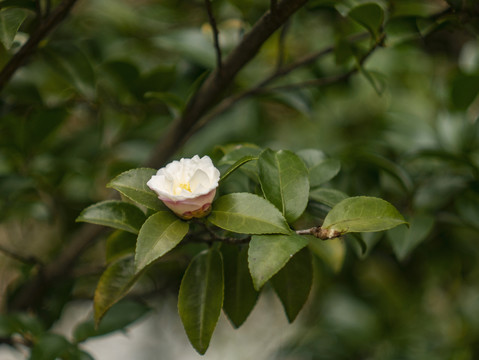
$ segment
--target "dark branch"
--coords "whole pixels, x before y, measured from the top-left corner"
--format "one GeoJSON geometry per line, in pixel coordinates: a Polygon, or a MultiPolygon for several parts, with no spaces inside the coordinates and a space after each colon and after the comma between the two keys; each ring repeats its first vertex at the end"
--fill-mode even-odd
{"type": "Polygon", "coordinates": [[[276,67],[277,69],[281,69],[283,66],[285,55],[285,46],[286,34],[289,28],[289,22],[286,22],[282,27],[278,41],[278,55],[276,67]]]}
{"type": "Polygon", "coordinates": [[[277,0],[272,0],[270,1],[270,5],[271,13],[274,14],[275,14],[277,7],[277,0]]]}
{"type": "Polygon", "coordinates": [[[36,50],[40,42],[66,17],[77,0],[63,0],[47,17],[42,19],[40,14],[38,27],[30,34],[30,38],[28,40],[20,49],[7,63],[0,73],[0,93],[19,68],[25,64],[28,59],[36,50]]]}
{"type": "Polygon", "coordinates": [[[307,3],[307,0],[284,0],[277,4],[277,8],[274,16],[269,12],[263,15],[261,19],[254,25],[250,32],[245,35],[239,44],[224,61],[221,73],[217,69],[211,73],[188,103],[181,117],[176,119],[153,151],[152,156],[148,162],[147,166],[158,168],[165,164],[178,148],[183,145],[187,138],[188,132],[217,101],[232,82],[240,70],[255,57],[261,47],[268,38],[288,20],[290,16],[307,3]]]}
{"type": "Polygon", "coordinates": [[[94,243],[106,229],[106,228],[91,224],[86,224],[74,236],[56,259],[39,269],[38,275],[32,278],[21,290],[16,296],[11,303],[11,310],[24,310],[33,307],[42,301],[43,295],[47,288],[46,284],[50,284],[68,275],[72,269],[75,262],[83,251],[94,243]]]}
{"type": "MultiPolygon", "coordinates": [[[[226,111],[240,101],[257,94],[264,93],[274,90],[283,90],[279,87],[272,89],[266,89],[266,86],[297,69],[313,63],[322,57],[332,53],[336,47],[331,46],[317,52],[306,56],[288,65],[276,70],[275,72],[255,86],[242,92],[226,98],[222,101],[212,110],[201,119],[194,127],[190,129],[189,133],[185,135],[187,139],[213,119],[226,111]]],[[[345,80],[357,70],[352,70],[345,74],[327,78],[315,79],[316,84],[310,84],[310,86],[324,86],[345,80]]],[[[350,37],[348,40],[352,42],[360,41],[368,38],[370,33],[362,33],[350,37]]]]}
{"type": "Polygon", "coordinates": [[[211,4],[211,0],[205,0],[205,4],[206,6],[210,24],[212,28],[214,43],[215,51],[216,53],[217,67],[221,75],[222,69],[222,56],[221,49],[219,43],[219,33],[216,22],[213,12],[211,4]]]}
{"type": "Polygon", "coordinates": [[[11,258],[21,262],[25,264],[36,265],[42,265],[42,262],[38,259],[32,256],[25,256],[12,251],[1,245],[0,246],[0,252],[11,258]]]}

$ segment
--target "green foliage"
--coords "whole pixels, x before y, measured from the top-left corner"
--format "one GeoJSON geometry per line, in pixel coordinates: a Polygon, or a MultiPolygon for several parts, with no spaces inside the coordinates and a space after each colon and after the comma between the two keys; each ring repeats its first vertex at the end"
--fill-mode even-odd
{"type": "Polygon", "coordinates": [[[220,251],[214,249],[210,249],[199,254],[193,259],[186,271],[181,284],[178,297],[178,310],[187,335],[194,348],[202,355],[206,352],[220,314],[223,303],[224,286],[223,267],[223,262],[220,251]]]}
{"type": "Polygon", "coordinates": [[[288,151],[281,151],[275,152],[269,149],[262,152],[258,160],[258,167],[261,186],[265,197],[279,209],[288,222],[293,222],[300,217],[307,206],[309,190],[308,171],[299,157],[293,153],[288,151]]]}
{"type": "Polygon", "coordinates": [[[306,247],[295,254],[287,264],[271,279],[274,290],[278,295],[283,305],[289,322],[293,322],[309,297],[310,290],[312,285],[313,277],[312,261],[311,254],[306,247]]]}
{"type": "Polygon", "coordinates": [[[382,8],[376,3],[371,2],[359,5],[355,7],[349,11],[348,16],[363,26],[377,39],[379,35],[384,18],[384,12],[382,8]]]}
{"type": "Polygon", "coordinates": [[[254,287],[258,290],[274,275],[285,266],[285,265],[293,256],[296,253],[308,244],[308,239],[294,234],[289,235],[257,235],[252,237],[249,248],[248,255],[248,259],[249,267],[253,281],[254,287]]]}
{"type": "Polygon", "coordinates": [[[222,308],[235,328],[259,319],[251,314],[261,293],[276,292],[289,322],[297,320],[298,335],[283,341],[274,358],[285,359],[470,359],[478,357],[476,342],[479,338],[477,250],[479,207],[478,37],[479,9],[475,1],[408,1],[310,0],[248,58],[243,58],[255,39],[249,32],[273,3],[293,5],[299,2],[213,1],[212,6],[218,28],[223,67],[219,72],[212,31],[203,2],[104,0],[79,4],[44,35],[39,31],[59,8],[60,1],[0,0],[0,69],[14,76],[3,85],[5,72],[0,75],[0,219],[0,342],[31,349],[30,359],[92,359],[77,344],[125,328],[148,312],[142,301],[165,302],[163,294],[179,294],[178,309],[189,339],[200,354],[206,353],[222,308]],[[202,219],[178,219],[145,184],[167,159],[209,154],[222,174],[210,215],[202,219]],[[73,340],[51,330],[70,301],[93,297],[93,318],[76,325],[73,340]],[[85,222],[111,227],[113,231],[103,237],[85,222]],[[22,48],[39,34],[42,38],[38,46],[22,48]],[[25,62],[8,63],[27,49],[25,62]],[[124,201],[107,200],[115,189],[124,201]]]}
{"type": "Polygon", "coordinates": [[[109,182],[107,186],[119,191],[123,195],[139,204],[156,211],[165,210],[165,208],[159,200],[157,196],[146,184],[151,177],[156,174],[156,170],[147,168],[140,168],[127,171],[119,175],[109,182]]]}
{"type": "Polygon", "coordinates": [[[234,194],[224,195],[215,201],[211,215],[207,218],[210,222],[219,227],[226,230],[239,233],[254,234],[262,234],[277,233],[288,234],[290,230],[285,220],[280,212],[268,201],[256,195],[245,193],[236,193],[234,194]]]}
{"type": "Polygon", "coordinates": [[[244,322],[256,304],[259,294],[254,288],[248,265],[248,247],[245,246],[240,248],[238,246],[223,244],[221,248],[224,264],[225,287],[223,309],[228,317],[236,328],[240,327],[244,322]]]}
{"type": "Polygon", "coordinates": [[[322,228],[327,230],[336,231],[342,234],[353,232],[366,232],[383,231],[397,226],[406,223],[401,214],[390,204],[382,199],[367,197],[352,197],[341,201],[333,207],[324,220],[322,228]]]}
{"type": "Polygon", "coordinates": [[[88,222],[100,225],[109,226],[118,229],[128,231],[137,235],[146,218],[143,212],[134,205],[124,202],[112,200],[108,200],[90,206],[83,210],[77,219],[78,222],[88,222]]]}
{"type": "Polygon", "coordinates": [[[144,315],[149,311],[148,307],[141,303],[127,300],[123,300],[113,305],[102,320],[100,324],[96,327],[93,319],[78,324],[74,330],[73,335],[74,341],[77,343],[83,342],[87,339],[93,337],[101,336],[124,328],[144,315]]]}
{"type": "Polygon", "coordinates": [[[136,272],[134,257],[132,256],[127,256],[119,259],[111,263],[103,273],[100,278],[94,296],[94,320],[97,325],[109,309],[116,303],[123,298],[134,284],[136,280],[140,277],[141,273],[136,272]]]}
{"type": "Polygon", "coordinates": [[[175,247],[183,238],[188,233],[189,224],[179,219],[170,213],[165,211],[161,211],[149,217],[142,226],[138,237],[135,254],[135,260],[137,272],[141,271],[149,264],[165,254],[175,247]]]}

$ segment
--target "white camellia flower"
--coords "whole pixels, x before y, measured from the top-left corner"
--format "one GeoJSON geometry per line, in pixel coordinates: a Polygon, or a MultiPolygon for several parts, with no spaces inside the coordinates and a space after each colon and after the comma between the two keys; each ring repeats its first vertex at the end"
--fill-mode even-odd
{"type": "Polygon", "coordinates": [[[181,160],[172,162],[162,168],[147,182],[147,186],[156,193],[166,206],[183,219],[200,218],[208,215],[211,209],[211,204],[215,195],[220,176],[220,172],[213,164],[211,159],[207,156],[200,158],[197,154],[193,158],[189,159],[182,158],[181,160]]]}

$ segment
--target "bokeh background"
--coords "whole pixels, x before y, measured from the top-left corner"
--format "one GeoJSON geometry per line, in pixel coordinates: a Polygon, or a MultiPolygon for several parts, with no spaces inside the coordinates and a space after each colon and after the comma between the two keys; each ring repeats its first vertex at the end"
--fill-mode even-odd
{"type": "MultiPolygon", "coordinates": [[[[258,304],[244,326],[235,331],[223,314],[205,359],[402,359],[479,359],[479,73],[478,8],[473,2],[430,0],[375,1],[384,11],[384,43],[371,53],[359,71],[344,81],[321,87],[294,87],[247,98],[207,123],[176,151],[174,158],[206,153],[218,162],[225,144],[250,143],[275,149],[318,149],[341,162],[341,172],[325,186],[353,195],[378,196],[394,204],[409,219],[411,226],[363,237],[368,249],[364,251],[353,238],[342,239],[319,250],[314,262],[315,281],[310,298],[297,320],[290,325],[270,288],[264,289],[258,304]]],[[[49,263],[80,226],[74,220],[84,207],[113,195],[105,185],[114,175],[146,163],[159,140],[204,78],[216,65],[212,31],[203,1],[162,0],[79,0],[69,16],[15,74],[0,96],[0,245],[14,252],[49,263]]],[[[371,45],[368,39],[344,46],[347,37],[367,30],[347,16],[349,10],[364,1],[321,1],[311,1],[289,20],[286,31],[275,33],[224,93],[224,97],[252,87],[276,69],[279,50],[284,51],[283,63],[334,45],[336,50],[280,80],[277,85],[342,74],[355,66],[354,51],[363,51],[371,45]]],[[[165,266],[147,286],[148,293],[134,293],[152,308],[147,312],[137,309],[139,319],[123,330],[79,344],[97,359],[200,359],[189,346],[177,316],[175,295],[185,264],[180,261],[165,266]]],[[[71,277],[49,291],[40,316],[27,315],[35,325],[71,339],[75,325],[91,316],[91,298],[104,264],[105,244],[101,239],[80,257],[71,277]]],[[[268,8],[269,1],[214,0],[213,7],[225,56],[268,8]]],[[[0,320],[10,314],[15,291],[31,277],[37,267],[0,253],[0,320]]],[[[33,11],[21,8],[25,18],[9,48],[3,41],[1,66],[27,40],[36,23],[33,11]]],[[[0,358],[28,359],[26,346],[16,350],[0,343],[0,358]]],[[[10,8],[0,8],[2,18],[21,16],[10,8]]]]}

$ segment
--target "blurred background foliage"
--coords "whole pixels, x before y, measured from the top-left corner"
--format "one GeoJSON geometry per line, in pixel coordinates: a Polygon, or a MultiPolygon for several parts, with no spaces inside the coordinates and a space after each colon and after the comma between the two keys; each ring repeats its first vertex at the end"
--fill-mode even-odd
{"type": "MultiPolygon", "coordinates": [[[[479,145],[479,7],[475,1],[395,0],[368,2],[352,0],[312,0],[288,21],[285,31],[275,33],[225,91],[224,97],[250,88],[274,71],[279,62],[286,64],[314,52],[334,45],[333,52],[275,82],[275,86],[341,74],[355,68],[357,54],[365,54],[372,43],[369,37],[352,43],[349,36],[367,31],[370,24],[382,25],[372,30],[372,37],[386,36],[380,46],[372,52],[357,73],[328,87],[292,87],[248,97],[207,123],[178,149],[175,158],[209,153],[218,162],[227,143],[252,143],[276,149],[316,149],[341,162],[341,173],[324,186],[355,195],[379,196],[396,205],[412,225],[365,237],[366,253],[354,239],[334,240],[340,245],[322,245],[316,251],[314,296],[307,306],[298,333],[280,349],[279,359],[474,359],[479,357],[479,145]]],[[[23,257],[22,262],[4,250],[0,257],[0,337],[6,339],[15,323],[16,332],[38,345],[31,357],[41,359],[42,344],[55,344],[73,358],[90,358],[73,345],[95,335],[85,324],[77,340],[58,338],[46,331],[58,319],[66,302],[90,298],[104,265],[105,241],[100,241],[81,256],[71,276],[48,288],[44,302],[30,315],[12,312],[14,295],[41,267],[40,263],[50,263],[80,227],[74,220],[85,206],[113,195],[104,185],[120,172],[146,163],[157,142],[216,63],[212,31],[203,1],[80,0],[66,19],[15,74],[1,94],[0,105],[0,246],[23,257]]],[[[212,4],[225,57],[270,5],[268,1],[214,0],[212,4]]],[[[4,65],[31,35],[38,20],[35,1],[0,1],[0,65],[4,65]]],[[[133,296],[155,297],[177,288],[189,256],[197,250],[189,248],[155,267],[142,290],[133,296]]],[[[117,321],[106,325],[103,334],[123,327],[135,319],[121,318],[117,310],[117,321]]],[[[130,314],[144,314],[142,305],[126,303],[130,314]]],[[[321,206],[312,201],[310,211],[322,212],[321,206]]],[[[60,1],[43,1],[54,8],[60,1]]]]}

